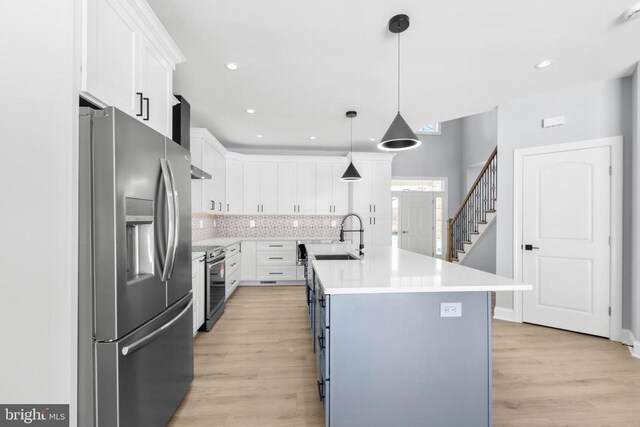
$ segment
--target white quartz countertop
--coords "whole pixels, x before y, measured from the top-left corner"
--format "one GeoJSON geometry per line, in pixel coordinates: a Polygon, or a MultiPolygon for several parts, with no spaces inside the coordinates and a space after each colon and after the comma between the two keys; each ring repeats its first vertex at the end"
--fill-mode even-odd
{"type": "Polygon", "coordinates": [[[317,237],[298,237],[294,238],[290,237],[281,238],[275,237],[222,237],[220,238],[206,239],[192,242],[192,246],[228,246],[243,241],[301,241],[314,240],[330,243],[337,240],[337,239],[317,237]]]}
{"type": "Polygon", "coordinates": [[[520,283],[514,280],[431,257],[396,248],[386,247],[365,248],[365,256],[360,260],[315,260],[314,255],[348,253],[358,256],[357,251],[347,250],[344,244],[319,244],[307,246],[308,255],[317,276],[326,294],[404,293],[419,292],[463,292],[531,290],[533,286],[520,283]]]}

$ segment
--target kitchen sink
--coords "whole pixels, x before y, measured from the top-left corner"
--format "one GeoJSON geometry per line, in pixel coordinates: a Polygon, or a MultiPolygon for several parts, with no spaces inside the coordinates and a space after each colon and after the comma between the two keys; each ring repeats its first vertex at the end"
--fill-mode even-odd
{"type": "Polygon", "coordinates": [[[354,256],[350,254],[344,253],[346,254],[333,254],[319,255],[315,255],[315,259],[318,260],[359,260],[359,258],[354,256]]]}

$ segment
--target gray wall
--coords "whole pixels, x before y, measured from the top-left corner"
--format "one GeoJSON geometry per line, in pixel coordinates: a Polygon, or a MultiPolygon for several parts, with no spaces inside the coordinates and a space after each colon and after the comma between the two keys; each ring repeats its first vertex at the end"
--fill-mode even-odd
{"type": "Polygon", "coordinates": [[[420,138],[422,143],[420,147],[412,150],[400,152],[395,156],[392,166],[392,176],[397,177],[448,177],[448,209],[450,217],[457,209],[462,197],[461,192],[461,176],[460,169],[462,154],[462,120],[459,119],[441,123],[441,135],[425,136],[421,134],[420,138]]]}
{"type": "MultiPolygon", "coordinates": [[[[626,78],[592,83],[513,101],[498,106],[498,193],[497,210],[499,217],[497,225],[497,274],[509,277],[513,277],[513,169],[513,149],[554,144],[620,135],[624,136],[625,169],[624,176],[624,236],[631,236],[631,137],[632,131],[631,108],[631,78],[626,78]],[[567,119],[564,126],[544,129],[540,126],[542,118],[564,115],[567,119]]],[[[629,238],[623,240],[625,269],[623,276],[625,299],[630,299],[631,293],[630,268],[631,264],[631,242],[629,238]]],[[[508,308],[513,308],[512,292],[497,295],[497,306],[508,308]]],[[[631,321],[630,304],[623,308],[623,326],[628,327],[631,321]]]]}
{"type": "Polygon", "coordinates": [[[469,168],[475,166],[484,164],[497,144],[497,108],[486,112],[466,117],[462,119],[463,127],[463,142],[461,162],[462,184],[463,198],[469,188],[468,182],[473,182],[479,171],[474,168],[472,176],[468,176],[469,168]]]}
{"type": "Polygon", "coordinates": [[[498,220],[497,218],[483,233],[480,239],[474,244],[472,250],[463,258],[462,265],[495,274],[496,272],[496,224],[498,220]]]}

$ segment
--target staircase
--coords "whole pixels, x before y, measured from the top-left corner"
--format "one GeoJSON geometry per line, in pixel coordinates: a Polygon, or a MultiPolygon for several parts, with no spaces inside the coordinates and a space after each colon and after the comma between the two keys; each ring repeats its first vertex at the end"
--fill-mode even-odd
{"type": "Polygon", "coordinates": [[[447,241],[447,262],[462,263],[465,257],[474,248],[474,244],[480,240],[487,229],[491,227],[496,218],[495,204],[497,193],[497,146],[491,154],[474,183],[467,194],[455,215],[448,220],[447,241]]]}

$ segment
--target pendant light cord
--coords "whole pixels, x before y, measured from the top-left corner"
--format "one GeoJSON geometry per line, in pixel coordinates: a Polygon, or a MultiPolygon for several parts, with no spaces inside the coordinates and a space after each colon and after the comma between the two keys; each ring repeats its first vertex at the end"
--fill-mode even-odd
{"type": "Polygon", "coordinates": [[[397,41],[398,39],[398,74],[397,78],[398,82],[397,81],[398,89],[398,95],[397,93],[398,99],[398,114],[400,111],[400,33],[399,31],[397,41]]]}
{"type": "Polygon", "coordinates": [[[353,119],[351,116],[350,121],[350,143],[351,141],[350,148],[351,155],[353,151],[353,119]]]}

